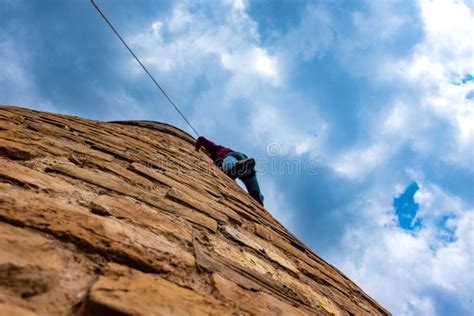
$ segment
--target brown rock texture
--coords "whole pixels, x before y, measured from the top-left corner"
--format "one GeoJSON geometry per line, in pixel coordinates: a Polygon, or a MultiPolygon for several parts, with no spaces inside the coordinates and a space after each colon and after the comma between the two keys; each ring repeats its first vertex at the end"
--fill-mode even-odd
{"type": "Polygon", "coordinates": [[[298,240],[233,181],[220,171],[206,154],[193,150],[194,138],[182,131],[166,124],[145,121],[101,122],[7,106],[0,106],[0,315],[364,315],[385,315],[389,313],[340,272],[320,258],[298,240]]]}

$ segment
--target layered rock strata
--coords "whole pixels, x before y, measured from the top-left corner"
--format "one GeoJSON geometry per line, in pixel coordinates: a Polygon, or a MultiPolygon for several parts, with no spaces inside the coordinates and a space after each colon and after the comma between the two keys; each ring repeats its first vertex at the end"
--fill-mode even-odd
{"type": "Polygon", "coordinates": [[[222,173],[205,154],[193,149],[194,139],[183,131],[166,124],[145,121],[103,122],[6,106],[0,108],[0,315],[7,315],[248,315],[385,315],[389,313],[339,271],[316,255],[297,239],[233,181],[222,173]]]}

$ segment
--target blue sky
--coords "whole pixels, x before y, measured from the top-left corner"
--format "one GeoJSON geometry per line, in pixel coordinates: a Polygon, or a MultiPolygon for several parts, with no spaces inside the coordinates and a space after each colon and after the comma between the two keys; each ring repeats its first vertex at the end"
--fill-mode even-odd
{"type": "MultiPolygon", "coordinates": [[[[237,0],[213,1],[97,0],[100,5],[144,62],[202,135],[258,158],[260,177],[267,209],[318,254],[339,268],[373,297],[397,315],[468,315],[473,311],[474,135],[474,62],[473,51],[474,7],[470,1],[251,1],[237,0]],[[268,168],[270,163],[280,165],[291,161],[305,167],[300,172],[268,168]]],[[[71,114],[99,120],[140,119],[163,121],[189,131],[186,125],[169,105],[86,0],[56,1],[0,0],[0,103],[71,114]]]]}

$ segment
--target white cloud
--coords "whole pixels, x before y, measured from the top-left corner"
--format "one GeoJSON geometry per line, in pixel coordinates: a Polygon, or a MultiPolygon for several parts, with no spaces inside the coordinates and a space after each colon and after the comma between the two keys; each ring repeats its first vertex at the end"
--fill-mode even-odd
{"type": "Polygon", "coordinates": [[[277,45],[279,54],[285,61],[286,72],[296,65],[301,60],[307,61],[316,58],[322,58],[334,44],[335,38],[335,31],[332,27],[336,22],[328,11],[324,6],[308,5],[305,10],[298,25],[290,30],[280,41],[277,45]]]}
{"type": "Polygon", "coordinates": [[[243,0],[229,0],[229,2],[233,4],[234,9],[239,10],[244,10],[247,6],[246,2],[243,0]]]}
{"type": "MultiPolygon", "coordinates": [[[[381,78],[394,78],[418,87],[419,96],[418,100],[411,100],[410,111],[412,116],[417,116],[422,124],[428,119],[438,118],[444,121],[452,127],[452,135],[448,135],[453,141],[442,146],[435,154],[439,155],[446,161],[474,170],[474,112],[473,101],[466,98],[467,94],[474,89],[474,81],[467,82],[461,85],[461,79],[467,74],[474,74],[473,58],[474,54],[474,17],[473,12],[461,1],[420,1],[421,12],[424,23],[425,37],[424,41],[417,45],[414,53],[410,58],[400,60],[387,68],[381,78]]],[[[426,134],[432,133],[434,126],[423,133],[419,133],[419,129],[415,127],[413,135],[421,137],[429,137],[434,144],[438,139],[433,139],[426,134]]]]}
{"type": "MultiPolygon", "coordinates": [[[[474,80],[460,85],[461,80],[465,75],[474,73],[473,57],[474,53],[474,15],[464,3],[457,1],[420,1],[421,14],[423,19],[425,35],[424,40],[417,45],[413,54],[400,60],[387,59],[375,64],[371,70],[377,79],[383,82],[402,83],[417,90],[416,97],[399,93],[388,106],[388,110],[382,111],[379,121],[368,129],[372,129],[370,143],[363,145],[355,145],[353,149],[342,153],[336,157],[332,165],[338,172],[351,178],[357,178],[365,175],[392,157],[402,145],[408,144],[422,156],[440,157],[444,161],[474,171],[474,110],[473,101],[466,98],[467,93],[474,90],[474,80]],[[449,128],[443,131],[438,130],[441,121],[449,128]]],[[[376,38],[384,37],[384,32],[392,33],[401,22],[396,19],[390,22],[391,14],[385,10],[386,5],[373,5],[378,11],[382,6],[382,11],[367,19],[356,18],[356,25],[361,31],[360,36],[367,33],[364,26],[374,19],[384,21],[376,38]]],[[[353,45],[362,45],[356,37],[353,45]]]]}
{"type": "MultiPolygon", "coordinates": [[[[425,183],[421,192],[415,196],[420,205],[420,213],[424,218],[424,225],[415,235],[398,227],[389,212],[379,212],[385,207],[379,203],[358,205],[362,212],[361,216],[371,222],[378,220],[378,224],[370,224],[369,229],[362,225],[356,225],[346,231],[341,257],[335,259],[338,266],[366,291],[396,315],[433,315],[439,312],[436,307],[437,299],[432,290],[444,291],[457,299],[451,304],[458,305],[459,310],[468,311],[474,282],[474,276],[472,272],[474,267],[473,240],[474,211],[459,201],[454,207],[451,202],[458,199],[450,195],[433,185],[425,183]],[[436,218],[452,214],[455,207],[456,216],[451,219],[450,227],[454,229],[455,238],[453,242],[440,241],[440,232],[443,228],[436,223],[436,218]]],[[[386,202],[385,209],[390,209],[390,194],[385,197],[386,202]]]]}
{"type": "MultiPolygon", "coordinates": [[[[373,181],[366,194],[373,199],[356,202],[348,208],[361,210],[360,223],[346,231],[341,253],[331,260],[369,293],[396,315],[437,315],[444,308],[453,313],[469,313],[472,309],[472,298],[474,279],[474,210],[462,198],[448,193],[439,185],[429,182],[429,175],[424,175],[423,165],[417,171],[406,169],[406,179],[415,179],[421,187],[414,197],[420,208],[416,217],[423,219],[421,228],[417,233],[406,232],[398,226],[391,203],[404,186],[397,183],[397,176],[390,165],[403,147],[409,146],[421,160],[445,162],[474,172],[474,102],[466,98],[468,92],[474,90],[474,82],[460,83],[465,74],[474,74],[474,35],[474,13],[462,1],[419,1],[425,35],[412,54],[399,59],[389,58],[374,59],[372,69],[362,69],[364,75],[368,75],[385,84],[410,87],[414,90],[401,91],[389,101],[376,119],[367,127],[370,137],[335,156],[331,166],[342,175],[352,179],[366,179],[375,174],[384,181],[373,181]],[[393,192],[387,191],[390,186],[394,188],[393,192]]],[[[391,12],[380,13],[375,19],[384,24],[372,39],[381,41],[391,36],[402,21],[390,20],[391,12]]],[[[372,19],[363,19],[356,16],[357,26],[363,32],[372,19]]],[[[371,45],[355,36],[353,45],[371,45]]],[[[402,170],[410,166],[412,162],[404,160],[405,166],[398,166],[402,170]]],[[[350,64],[347,69],[355,70],[350,64]]]]}
{"type": "MultiPolygon", "coordinates": [[[[318,115],[315,110],[305,110],[311,107],[287,86],[285,78],[285,65],[287,61],[282,54],[273,53],[260,43],[257,25],[245,12],[246,2],[240,1],[228,1],[212,5],[212,18],[203,13],[190,2],[176,4],[169,18],[164,18],[154,22],[147,31],[130,37],[130,41],[146,64],[151,66],[159,77],[179,83],[179,89],[170,94],[177,96],[177,103],[183,104],[184,94],[180,91],[190,91],[195,83],[206,81],[207,89],[201,91],[201,95],[190,100],[196,113],[191,117],[193,122],[197,122],[198,130],[208,135],[216,133],[220,134],[219,127],[232,131],[233,126],[249,131],[239,138],[262,148],[274,141],[280,142],[285,153],[294,152],[298,155],[310,152],[315,152],[324,140],[327,125],[318,115]],[[315,140],[313,128],[309,126],[303,132],[297,118],[314,119],[310,125],[318,126],[318,139],[315,140]],[[248,117],[234,117],[242,100],[250,106],[248,117]],[[212,113],[214,120],[209,120],[207,113],[212,113]]],[[[133,63],[133,67],[138,71],[138,67],[133,63]]]]}
{"type": "Polygon", "coordinates": [[[388,160],[390,155],[396,149],[386,144],[376,143],[367,147],[353,149],[345,152],[332,162],[331,163],[332,168],[338,173],[351,179],[355,179],[366,176],[370,172],[388,160]]]}
{"type": "Polygon", "coordinates": [[[307,153],[317,153],[325,141],[327,129],[327,123],[318,118],[317,114],[308,112],[303,114],[306,118],[313,117],[315,126],[318,126],[319,133],[318,138],[296,125],[295,118],[291,118],[292,109],[285,110],[280,102],[276,102],[271,104],[257,103],[257,107],[252,114],[250,121],[250,129],[253,135],[257,135],[267,141],[267,143],[262,142],[262,147],[271,144],[277,144],[279,150],[278,155],[301,155],[307,153]]]}
{"type": "Polygon", "coordinates": [[[427,188],[419,184],[419,189],[414,196],[415,202],[419,203],[420,207],[419,215],[426,218],[438,218],[444,215],[451,215],[458,216],[462,214],[464,210],[463,201],[458,197],[450,195],[446,193],[438,186],[434,184],[431,185],[427,188]]]}
{"type": "MultiPolygon", "coordinates": [[[[175,7],[171,16],[168,20],[166,25],[168,29],[171,33],[176,33],[184,30],[186,27],[191,26],[196,19],[187,9],[185,5],[179,2],[175,7]]],[[[155,25],[160,22],[156,22],[151,26],[155,25]]]]}
{"type": "Polygon", "coordinates": [[[264,49],[257,47],[252,47],[243,51],[238,51],[234,53],[229,53],[225,52],[220,55],[220,59],[222,66],[226,69],[231,71],[233,75],[245,78],[257,78],[270,79],[269,83],[273,85],[279,85],[281,82],[280,74],[278,70],[278,61],[276,57],[271,55],[264,49]]]}
{"type": "Polygon", "coordinates": [[[411,141],[414,147],[420,150],[424,150],[426,146],[423,138],[419,139],[416,138],[417,133],[424,128],[426,128],[425,124],[416,117],[417,113],[404,103],[396,101],[393,105],[389,106],[387,110],[383,112],[383,116],[372,126],[368,127],[371,131],[371,136],[368,140],[368,144],[356,145],[352,148],[344,151],[334,157],[330,164],[333,169],[340,174],[351,179],[360,179],[377,170],[382,173],[384,171],[379,169],[386,166],[404,143],[411,141]]]}
{"type": "Polygon", "coordinates": [[[191,11],[191,3],[180,3],[175,6],[170,17],[154,22],[151,26],[149,31],[133,36],[130,41],[139,48],[140,54],[148,65],[152,65],[159,71],[177,71],[179,67],[191,67],[206,63],[208,58],[218,58],[223,69],[229,71],[234,79],[242,83],[246,81],[250,87],[256,81],[271,84],[279,84],[282,79],[278,67],[279,62],[276,56],[272,56],[267,50],[259,45],[256,24],[245,14],[245,4],[241,1],[231,1],[227,4],[214,5],[213,9],[218,18],[212,19],[195,9],[191,11]]]}

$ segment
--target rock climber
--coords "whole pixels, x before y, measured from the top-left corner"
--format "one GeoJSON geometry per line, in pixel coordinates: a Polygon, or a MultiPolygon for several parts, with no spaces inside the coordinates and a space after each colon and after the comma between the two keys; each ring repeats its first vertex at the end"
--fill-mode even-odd
{"type": "Polygon", "coordinates": [[[196,151],[199,151],[200,147],[204,147],[210,155],[216,165],[222,170],[231,178],[234,180],[238,178],[244,183],[250,196],[263,206],[263,202],[264,198],[260,190],[256,175],[255,166],[255,160],[252,158],[248,158],[245,154],[223,146],[218,145],[202,136],[197,139],[195,146],[196,151]]]}

